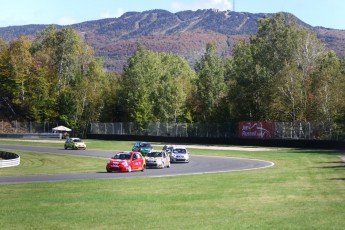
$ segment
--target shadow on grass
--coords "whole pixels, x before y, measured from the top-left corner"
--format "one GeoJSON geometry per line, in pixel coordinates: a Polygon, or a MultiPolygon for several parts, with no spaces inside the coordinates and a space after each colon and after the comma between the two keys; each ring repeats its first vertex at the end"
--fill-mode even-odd
{"type": "Polygon", "coordinates": [[[336,165],[327,166],[315,167],[317,168],[332,169],[345,169],[345,161],[342,159],[344,159],[343,157],[338,161],[334,161],[320,162],[317,163],[321,164],[338,164],[336,165]]]}
{"type": "Polygon", "coordinates": [[[345,163],[345,162],[341,161],[333,161],[329,162],[319,162],[317,163],[324,164],[338,164],[345,163]]]}
{"type": "Polygon", "coordinates": [[[320,168],[323,169],[321,168],[326,169],[345,169],[345,166],[343,165],[337,165],[335,166],[329,166],[317,167],[315,168],[320,168]]]}

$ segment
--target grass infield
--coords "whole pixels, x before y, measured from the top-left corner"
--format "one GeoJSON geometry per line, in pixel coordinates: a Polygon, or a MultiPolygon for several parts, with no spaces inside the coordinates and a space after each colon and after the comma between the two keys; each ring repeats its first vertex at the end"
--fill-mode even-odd
{"type": "MultiPolygon", "coordinates": [[[[245,171],[198,175],[152,178],[139,178],[88,180],[58,182],[0,185],[0,229],[166,229],[343,229],[345,225],[345,166],[338,156],[344,153],[328,150],[281,149],[270,151],[241,151],[198,149],[190,148],[191,154],[198,154],[255,158],[274,162],[276,166],[264,169],[245,171]]],[[[9,175],[26,175],[30,174],[98,171],[104,168],[105,160],[99,158],[26,152],[21,151],[21,165],[16,167],[0,169],[0,176],[9,175]]],[[[108,149],[129,149],[133,142],[99,141],[85,140],[89,148],[108,149]]],[[[56,147],[61,147],[61,143],[56,143],[56,147]]],[[[5,142],[1,139],[0,144],[5,142]]]]}

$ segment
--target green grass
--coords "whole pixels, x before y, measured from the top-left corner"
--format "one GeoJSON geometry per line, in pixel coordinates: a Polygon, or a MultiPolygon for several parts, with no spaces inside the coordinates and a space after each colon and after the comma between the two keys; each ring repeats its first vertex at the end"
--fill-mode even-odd
{"type": "Polygon", "coordinates": [[[21,156],[21,161],[20,165],[15,167],[0,168],[0,176],[11,176],[24,175],[47,174],[67,173],[90,172],[97,172],[101,170],[105,170],[105,164],[108,159],[104,158],[91,157],[62,154],[38,153],[34,152],[20,151],[14,151],[21,156]]]}
{"type": "MultiPolygon", "coordinates": [[[[233,156],[263,159],[275,162],[275,167],[257,170],[199,175],[153,178],[139,178],[88,180],[42,183],[0,185],[0,229],[195,229],[343,229],[345,224],[345,167],[338,157],[341,153],[333,151],[284,149],[258,152],[189,149],[194,154],[233,156]]],[[[39,153],[21,152],[22,162],[26,168],[15,167],[24,174],[34,172],[39,173],[40,169],[64,158],[63,166],[53,169],[45,168],[46,173],[60,173],[73,171],[95,171],[104,170],[104,159],[39,153]],[[75,168],[75,164],[80,164],[80,168],[75,168]]],[[[100,143],[117,150],[116,146],[131,146],[131,143],[110,142],[100,143]]],[[[0,169],[0,177],[4,171],[0,169]]]]}

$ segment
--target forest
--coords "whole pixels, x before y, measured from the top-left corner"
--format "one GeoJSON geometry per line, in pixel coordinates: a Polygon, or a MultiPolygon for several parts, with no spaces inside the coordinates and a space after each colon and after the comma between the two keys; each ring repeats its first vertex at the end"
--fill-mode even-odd
{"type": "Polygon", "coordinates": [[[165,121],[170,122],[205,123],[218,123],[244,121],[282,121],[291,122],[300,121],[341,123],[345,117],[345,59],[336,55],[334,51],[326,49],[325,45],[319,40],[314,32],[297,24],[289,15],[276,14],[259,19],[257,33],[248,39],[238,39],[230,55],[221,57],[217,53],[216,43],[207,43],[202,58],[192,65],[179,55],[171,53],[159,53],[148,50],[141,44],[137,45],[136,51],[127,61],[122,74],[117,74],[104,68],[102,59],[95,56],[91,47],[83,41],[76,31],[68,27],[58,29],[53,26],[48,27],[37,34],[34,39],[21,36],[7,44],[0,38],[0,107],[1,119],[43,122],[52,122],[73,127],[82,133],[91,122],[134,122],[143,126],[149,122],[165,121]]]}

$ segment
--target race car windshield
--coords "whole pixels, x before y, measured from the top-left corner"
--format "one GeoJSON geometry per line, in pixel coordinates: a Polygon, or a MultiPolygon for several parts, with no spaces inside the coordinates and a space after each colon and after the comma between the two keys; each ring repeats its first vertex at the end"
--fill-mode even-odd
{"type": "Polygon", "coordinates": [[[147,153],[147,156],[150,157],[155,157],[155,152],[151,152],[147,153]]]}
{"type": "Polygon", "coordinates": [[[175,150],[172,152],[177,153],[185,154],[186,152],[186,150],[184,149],[173,149],[175,150]]]}
{"type": "Polygon", "coordinates": [[[114,157],[114,159],[130,159],[130,154],[116,154],[114,157]]]}
{"type": "Polygon", "coordinates": [[[141,147],[150,147],[149,144],[145,143],[144,143],[139,146],[141,147]]]}

